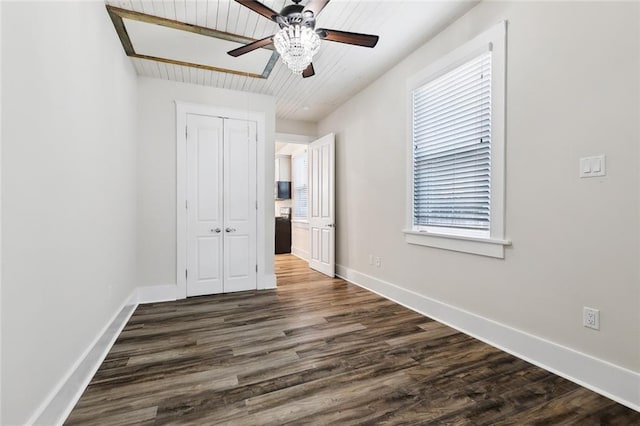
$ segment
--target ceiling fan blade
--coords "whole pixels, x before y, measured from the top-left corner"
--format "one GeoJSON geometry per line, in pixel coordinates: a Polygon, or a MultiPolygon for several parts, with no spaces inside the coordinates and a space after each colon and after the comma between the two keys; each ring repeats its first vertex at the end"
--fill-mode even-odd
{"type": "Polygon", "coordinates": [[[315,18],[320,12],[321,12],[328,3],[331,0],[310,0],[303,10],[303,14],[305,11],[309,11],[313,12],[315,18]]]}
{"type": "Polygon", "coordinates": [[[376,45],[380,36],[340,31],[328,29],[318,29],[317,32],[320,37],[325,40],[355,45],[372,48],[376,45]]]}
{"type": "Polygon", "coordinates": [[[267,18],[275,21],[275,17],[280,14],[267,6],[257,1],[253,0],[234,0],[237,2],[246,7],[267,18]]]}
{"type": "Polygon", "coordinates": [[[260,40],[258,40],[227,52],[231,56],[237,57],[244,54],[262,47],[264,47],[272,43],[273,35],[260,40]]]}
{"type": "Polygon", "coordinates": [[[314,68],[312,63],[311,62],[303,72],[302,75],[303,78],[307,78],[312,76],[316,74],[315,73],[314,68]]]}

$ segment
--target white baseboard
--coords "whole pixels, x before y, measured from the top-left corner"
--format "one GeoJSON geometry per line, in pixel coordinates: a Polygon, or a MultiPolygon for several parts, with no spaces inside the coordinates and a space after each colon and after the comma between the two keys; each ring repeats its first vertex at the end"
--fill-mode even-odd
{"type": "Polygon", "coordinates": [[[38,408],[27,422],[27,425],[61,425],[68,416],[105,358],[120,333],[137,307],[137,300],[136,291],[134,291],[103,329],[68,371],[63,378],[38,408]]]}
{"type": "MultiPolygon", "coordinates": [[[[177,295],[178,287],[174,284],[169,284],[167,285],[141,286],[137,288],[137,302],[141,304],[169,301],[174,301],[178,299],[177,295]]],[[[180,298],[184,298],[184,296],[180,298]]]]}
{"type": "Polygon", "coordinates": [[[574,382],[635,410],[640,412],[640,374],[630,370],[516,329],[458,308],[340,265],[336,265],[337,276],[380,295],[428,317],[432,318],[531,363],[574,382]]]}
{"type": "Polygon", "coordinates": [[[308,261],[309,259],[309,252],[302,249],[296,248],[297,247],[292,247],[292,251],[291,254],[303,260],[308,261]]]}
{"type": "MultiPolygon", "coordinates": [[[[154,303],[169,301],[173,301],[184,298],[184,295],[180,296],[177,294],[178,290],[178,286],[174,284],[166,284],[164,285],[141,286],[137,288],[137,302],[141,304],[154,303]]],[[[262,275],[259,275],[257,281],[257,290],[268,289],[272,289],[276,288],[276,278],[275,274],[266,274],[262,275]]]]}
{"type": "MultiPolygon", "coordinates": [[[[26,425],[61,425],[66,419],[86,388],[110,350],[120,333],[139,304],[177,300],[177,285],[167,285],[142,286],[135,289],[131,295],[82,354],[57,385],[29,419],[26,425]]],[[[260,275],[257,289],[276,289],[276,274],[260,275]]]]}

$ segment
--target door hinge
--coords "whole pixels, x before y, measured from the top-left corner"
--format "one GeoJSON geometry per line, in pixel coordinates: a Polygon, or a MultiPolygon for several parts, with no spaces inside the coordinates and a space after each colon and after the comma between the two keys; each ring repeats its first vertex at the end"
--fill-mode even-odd
{"type": "Polygon", "coordinates": [[[256,200],[255,205],[256,210],[258,210],[258,200],[257,202],[256,200]]]}
{"type": "Polygon", "coordinates": [[[185,138],[188,138],[188,128],[189,127],[185,126],[185,138]]]}
{"type": "Polygon", "coordinates": [[[185,200],[185,209],[188,209],[188,200],[185,200]]]}
{"type": "Polygon", "coordinates": [[[188,271],[189,270],[185,269],[185,279],[189,278],[188,277],[188,271]]]}
{"type": "Polygon", "coordinates": [[[258,271],[258,266],[256,263],[255,270],[257,273],[258,271]]]}

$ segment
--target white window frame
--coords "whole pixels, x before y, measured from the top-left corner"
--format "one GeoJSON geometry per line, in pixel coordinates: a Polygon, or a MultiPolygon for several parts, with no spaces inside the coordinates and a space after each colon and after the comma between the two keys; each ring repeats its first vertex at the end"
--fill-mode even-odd
{"type": "Polygon", "coordinates": [[[500,258],[504,258],[504,246],[512,244],[505,236],[505,154],[506,42],[506,20],[484,32],[426,68],[407,81],[407,140],[407,182],[405,239],[407,243],[500,258]],[[492,51],[491,60],[491,101],[492,105],[491,126],[491,163],[490,226],[489,232],[439,227],[422,227],[418,228],[413,225],[413,121],[413,91],[487,51],[492,51]]]}

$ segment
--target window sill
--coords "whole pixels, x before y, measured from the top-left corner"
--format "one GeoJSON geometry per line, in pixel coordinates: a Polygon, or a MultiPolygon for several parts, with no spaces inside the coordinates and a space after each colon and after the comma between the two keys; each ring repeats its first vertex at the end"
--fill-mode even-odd
{"type": "Polygon", "coordinates": [[[469,237],[454,235],[431,233],[433,232],[422,232],[410,230],[403,230],[406,242],[410,244],[426,246],[467,253],[497,258],[504,258],[504,247],[512,244],[511,241],[498,239],[469,237]]]}
{"type": "Polygon", "coordinates": [[[308,220],[304,219],[292,219],[291,222],[293,223],[308,224],[309,222],[308,220]]]}

